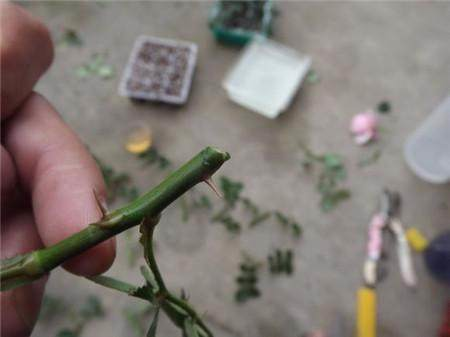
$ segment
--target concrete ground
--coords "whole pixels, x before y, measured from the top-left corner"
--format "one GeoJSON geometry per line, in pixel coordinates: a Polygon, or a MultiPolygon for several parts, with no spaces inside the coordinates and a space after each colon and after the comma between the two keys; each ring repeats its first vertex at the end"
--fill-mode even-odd
{"type": "MultiPolygon", "coordinates": [[[[138,120],[151,126],[157,148],[179,164],[209,143],[228,150],[233,158],[221,172],[245,183],[245,193],[263,208],[281,210],[299,220],[304,225],[304,237],[296,244],[268,223],[234,238],[220,226],[209,224],[208,217],[199,213],[185,225],[179,219],[179,209],[174,207],[167,211],[157,232],[158,256],[163,274],[172,289],[185,288],[199,312],[206,312],[206,320],[218,336],[292,337],[314,328],[341,327],[336,336],[352,336],[355,316],[355,292],[362,282],[361,273],[368,222],[383,187],[388,186],[401,192],[403,199],[402,219],[406,225],[417,227],[430,238],[449,227],[450,186],[433,186],[416,178],[406,166],[402,154],[403,145],[408,136],[450,91],[450,3],[409,3],[301,2],[277,3],[280,13],[275,22],[274,39],[312,56],[314,68],[322,79],[318,84],[304,84],[289,110],[276,120],[268,120],[230,102],[221,86],[222,79],[240,54],[238,49],[221,46],[214,42],[207,27],[209,2],[102,3],[66,2],[56,3],[34,2],[23,4],[48,25],[56,39],[64,26],[76,29],[84,41],[82,48],[57,47],[55,63],[36,88],[48,98],[94,153],[119,170],[130,172],[142,190],[157,183],[164,176],[153,168],[142,170],[140,163],[123,150],[122,142],[130,124],[138,120]],[[117,94],[118,83],[133,42],[139,34],[193,41],[199,45],[198,63],[188,104],[179,108],[158,104],[134,105],[117,94]],[[352,190],[352,198],[326,215],[319,210],[314,177],[301,171],[300,141],[318,152],[337,152],[345,158],[348,174],[346,185],[352,190]],[[294,276],[277,278],[261,275],[262,298],[238,306],[233,301],[234,279],[243,250],[263,260],[269,250],[280,245],[293,246],[296,254],[294,276]],[[349,121],[353,114],[374,106],[382,99],[388,99],[393,105],[392,113],[381,118],[383,131],[380,136],[382,155],[378,162],[366,168],[358,168],[357,161],[372,150],[355,146],[347,133],[349,121]],[[116,76],[108,81],[95,78],[79,79],[73,70],[96,52],[107,52],[106,61],[116,69],[116,76]]],[[[420,284],[415,292],[402,284],[393,248],[390,244],[388,277],[378,286],[379,337],[422,337],[435,336],[450,291],[427,275],[421,255],[413,257],[420,284]]],[[[88,324],[82,336],[133,336],[121,315],[124,307],[138,302],[57,270],[50,279],[48,292],[78,306],[88,292],[100,294],[108,310],[106,318],[88,324]]],[[[137,270],[126,266],[126,242],[122,235],[116,262],[109,274],[138,283],[141,278],[137,270]]],[[[51,323],[39,322],[33,337],[53,336],[60,327],[71,323],[67,318],[51,323]]],[[[176,336],[178,332],[163,318],[159,336],[176,336]]]]}

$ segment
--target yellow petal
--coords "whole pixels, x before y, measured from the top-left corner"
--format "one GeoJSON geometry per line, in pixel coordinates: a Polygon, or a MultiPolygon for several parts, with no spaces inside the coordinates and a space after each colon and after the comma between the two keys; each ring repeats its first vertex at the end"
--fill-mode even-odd
{"type": "Polygon", "coordinates": [[[152,143],[152,135],[150,130],[147,126],[143,125],[135,126],[129,133],[125,145],[126,150],[131,153],[135,154],[139,154],[145,152],[151,147],[152,143]]]}

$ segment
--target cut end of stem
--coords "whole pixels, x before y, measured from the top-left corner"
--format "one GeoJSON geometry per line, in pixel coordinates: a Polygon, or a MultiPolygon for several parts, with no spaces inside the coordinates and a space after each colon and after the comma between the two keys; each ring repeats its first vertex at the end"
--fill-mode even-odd
{"type": "Polygon", "coordinates": [[[221,164],[226,161],[230,159],[231,157],[229,153],[218,149],[219,148],[211,147],[206,147],[203,151],[202,150],[205,161],[210,162],[212,162],[209,164],[219,163],[221,164]]]}

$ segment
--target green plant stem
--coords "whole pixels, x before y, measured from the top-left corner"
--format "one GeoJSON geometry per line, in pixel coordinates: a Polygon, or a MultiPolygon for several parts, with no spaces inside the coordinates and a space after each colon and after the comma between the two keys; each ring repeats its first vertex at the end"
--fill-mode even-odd
{"type": "Polygon", "coordinates": [[[7,259],[1,260],[0,277],[0,291],[9,290],[36,280],[69,259],[85,251],[103,241],[131,227],[139,224],[144,217],[155,218],[171,203],[196,184],[210,178],[230,156],[226,153],[215,148],[207,147],[180,168],[169,175],[163,182],[147,193],[125,206],[105,215],[102,219],[89,225],[83,230],[49,247],[7,259]]]}
{"type": "Polygon", "coordinates": [[[145,221],[144,219],[144,223],[140,226],[144,227],[141,229],[146,232],[143,233],[144,243],[144,253],[145,259],[150,268],[152,272],[159,289],[158,292],[165,296],[168,291],[161,274],[157,265],[156,260],[154,256],[153,246],[152,242],[153,238],[154,229],[156,226],[156,224],[152,224],[146,225],[145,221]]]}
{"type": "Polygon", "coordinates": [[[153,275],[158,287],[158,291],[155,297],[160,299],[161,303],[159,303],[168,316],[172,318],[173,322],[180,327],[184,326],[185,317],[178,318],[178,313],[174,313],[174,305],[182,309],[185,313],[189,315],[191,319],[201,327],[208,336],[213,336],[212,332],[205,325],[197,314],[195,310],[190,306],[188,302],[172,294],[167,288],[160,272],[154,255],[153,244],[153,236],[158,220],[154,221],[150,219],[144,219],[141,225],[142,241],[144,249],[144,253],[145,259],[153,275]]]}
{"type": "MultiPolygon", "coordinates": [[[[152,297],[156,302],[150,302],[154,305],[161,307],[167,315],[177,327],[183,328],[186,319],[189,318],[201,328],[206,336],[212,337],[213,335],[198,315],[194,308],[191,307],[188,302],[172,294],[167,288],[160,272],[154,255],[153,244],[153,238],[154,230],[158,222],[144,219],[141,224],[142,242],[144,249],[145,258],[158,287],[156,292],[152,297]]],[[[100,276],[89,277],[88,279],[98,284],[127,294],[131,296],[149,301],[149,298],[137,291],[138,287],[132,285],[122,281],[109,277],[100,275],[100,276]]]]}

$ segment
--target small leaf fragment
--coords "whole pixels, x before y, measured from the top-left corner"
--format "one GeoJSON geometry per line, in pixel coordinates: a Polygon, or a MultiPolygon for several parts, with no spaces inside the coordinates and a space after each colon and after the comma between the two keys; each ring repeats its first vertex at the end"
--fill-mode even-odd
{"type": "Polygon", "coordinates": [[[99,276],[87,277],[87,278],[92,281],[96,283],[105,287],[113,289],[124,293],[128,293],[129,294],[134,292],[137,288],[125,282],[103,275],[97,275],[99,276]]]}
{"type": "Polygon", "coordinates": [[[273,253],[268,255],[269,271],[275,275],[285,273],[283,274],[291,275],[293,272],[293,251],[290,249],[282,250],[277,248],[273,253]]]}
{"type": "Polygon", "coordinates": [[[192,320],[193,319],[189,317],[184,320],[183,334],[184,333],[186,337],[199,337],[197,330],[192,320]]]}
{"type": "Polygon", "coordinates": [[[77,76],[81,78],[85,78],[89,76],[90,72],[88,68],[85,66],[81,66],[77,67],[75,72],[77,76]]]}
{"type": "Polygon", "coordinates": [[[240,193],[242,192],[243,188],[243,184],[240,182],[231,180],[231,179],[225,176],[221,176],[223,177],[220,177],[220,187],[223,193],[224,198],[230,208],[233,208],[240,197],[240,193]]]}
{"type": "Polygon", "coordinates": [[[111,66],[105,65],[101,65],[97,70],[97,74],[103,79],[107,79],[111,78],[114,74],[114,72],[111,66]]]}
{"type": "Polygon", "coordinates": [[[379,113],[386,114],[390,112],[391,110],[391,105],[389,101],[381,101],[377,106],[377,110],[379,113]]]}
{"type": "Polygon", "coordinates": [[[152,322],[146,336],[149,337],[155,337],[156,335],[156,333],[158,321],[160,307],[157,307],[155,312],[153,318],[152,322]]]}
{"type": "Polygon", "coordinates": [[[261,295],[260,291],[257,286],[258,286],[259,277],[258,276],[258,266],[253,260],[248,257],[246,257],[244,261],[239,265],[240,273],[236,278],[236,281],[238,288],[235,293],[235,300],[240,303],[246,302],[248,300],[259,297],[261,295]]]}
{"type": "Polygon", "coordinates": [[[63,46],[74,46],[78,47],[83,45],[83,42],[77,31],[71,28],[65,28],[63,33],[59,41],[59,44],[63,46]]]}
{"type": "Polygon", "coordinates": [[[327,153],[323,155],[319,155],[315,154],[305,146],[301,145],[307,159],[311,162],[310,166],[315,163],[321,166],[321,171],[317,183],[317,189],[321,197],[320,204],[321,209],[325,212],[329,211],[338,205],[342,201],[350,197],[350,191],[345,189],[339,189],[338,182],[345,180],[347,175],[343,160],[339,155],[332,153],[327,153]]]}
{"type": "Polygon", "coordinates": [[[80,310],[80,315],[85,319],[90,319],[104,316],[104,309],[102,304],[100,298],[94,295],[89,295],[86,300],[85,302],[80,310]]]}
{"type": "Polygon", "coordinates": [[[39,320],[51,321],[59,315],[62,315],[66,313],[68,308],[67,305],[63,299],[55,296],[46,294],[43,298],[39,315],[39,320]]]}
{"type": "Polygon", "coordinates": [[[358,166],[361,167],[369,166],[369,165],[373,164],[378,161],[378,160],[381,156],[381,151],[380,149],[376,149],[368,156],[363,158],[358,162],[358,166]]]}
{"type": "Polygon", "coordinates": [[[338,155],[334,154],[325,154],[323,158],[325,166],[329,169],[334,169],[342,167],[342,161],[338,155]]]}
{"type": "Polygon", "coordinates": [[[92,55],[91,55],[90,59],[85,63],[81,66],[77,67],[75,71],[77,76],[81,78],[85,78],[89,76],[94,75],[98,76],[103,79],[107,79],[111,78],[114,74],[114,70],[113,70],[112,66],[108,65],[105,63],[103,55],[97,53],[92,55]]]}
{"type": "Polygon", "coordinates": [[[336,207],[339,203],[349,198],[350,198],[351,194],[349,190],[345,189],[339,189],[341,190],[334,191],[322,196],[321,202],[321,206],[322,210],[326,212],[331,210],[336,207]]]}
{"type": "Polygon", "coordinates": [[[316,71],[312,69],[307,73],[306,78],[306,82],[310,84],[315,84],[320,82],[320,77],[316,71]]]}
{"type": "Polygon", "coordinates": [[[64,328],[57,332],[56,337],[78,337],[79,335],[80,334],[75,331],[67,328],[64,328]]]}
{"type": "Polygon", "coordinates": [[[303,231],[301,226],[297,223],[292,223],[291,225],[292,233],[295,238],[300,238],[302,235],[303,231]]]}

